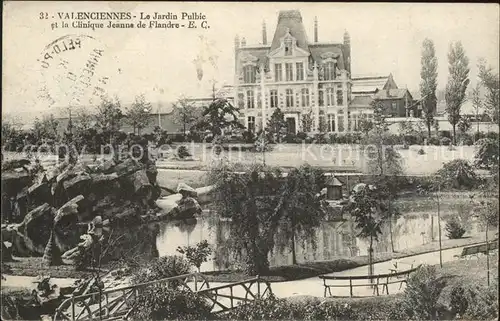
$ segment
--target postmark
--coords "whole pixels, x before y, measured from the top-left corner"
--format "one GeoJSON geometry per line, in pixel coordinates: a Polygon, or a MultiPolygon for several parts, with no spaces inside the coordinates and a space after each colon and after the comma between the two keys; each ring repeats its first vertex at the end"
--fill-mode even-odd
{"type": "Polygon", "coordinates": [[[39,103],[45,105],[42,107],[58,107],[74,109],[78,107],[87,107],[95,105],[100,101],[102,97],[108,95],[108,87],[113,78],[120,72],[119,68],[110,67],[111,56],[107,46],[92,36],[86,35],[73,34],[60,37],[45,46],[37,59],[41,77],[38,95],[39,103]]]}

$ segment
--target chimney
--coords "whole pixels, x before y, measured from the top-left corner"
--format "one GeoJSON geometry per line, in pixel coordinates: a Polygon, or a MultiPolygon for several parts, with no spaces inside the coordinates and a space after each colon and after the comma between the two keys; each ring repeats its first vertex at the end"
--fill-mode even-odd
{"type": "Polygon", "coordinates": [[[244,36],[241,41],[241,47],[245,47],[246,45],[246,40],[244,36]]]}
{"type": "Polygon", "coordinates": [[[264,45],[267,45],[267,34],[265,21],[263,22],[262,31],[262,40],[264,45]]]}
{"type": "Polygon", "coordinates": [[[318,22],[317,17],[316,15],[314,22],[314,42],[317,43],[318,41],[318,22]]]}
{"type": "Polygon", "coordinates": [[[234,45],[235,49],[238,49],[240,45],[240,43],[238,35],[236,35],[234,41],[234,45]]]}
{"type": "Polygon", "coordinates": [[[344,35],[344,48],[346,64],[346,69],[351,75],[351,55],[350,36],[346,29],[344,35]]]}

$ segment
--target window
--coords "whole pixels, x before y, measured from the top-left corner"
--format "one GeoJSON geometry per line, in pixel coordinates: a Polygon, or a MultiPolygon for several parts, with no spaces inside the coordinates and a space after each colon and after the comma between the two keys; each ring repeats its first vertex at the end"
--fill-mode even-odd
{"type": "Polygon", "coordinates": [[[397,102],[392,102],[392,112],[390,112],[394,115],[399,116],[397,112],[397,102]]]}
{"type": "Polygon", "coordinates": [[[270,93],[270,106],[271,108],[275,108],[278,107],[278,95],[277,90],[271,90],[270,93]]]}
{"type": "Polygon", "coordinates": [[[248,90],[247,93],[247,108],[254,108],[254,94],[253,90],[248,90]]]}
{"type": "Polygon", "coordinates": [[[344,117],[343,115],[339,115],[337,116],[338,122],[338,132],[344,132],[344,117]]]}
{"type": "Polygon", "coordinates": [[[286,63],[285,65],[286,81],[293,81],[293,64],[291,63],[286,63]]]}
{"type": "Polygon", "coordinates": [[[280,64],[275,64],[275,81],[278,82],[282,81],[282,65],[280,64]]]}
{"type": "Polygon", "coordinates": [[[318,92],[318,102],[319,106],[324,106],[324,91],[320,89],[318,92]]]}
{"type": "Polygon", "coordinates": [[[332,88],[326,88],[326,100],[327,106],[333,106],[334,104],[334,89],[332,88]]]}
{"type": "Polygon", "coordinates": [[[302,107],[308,107],[309,105],[309,90],[308,88],[304,88],[301,90],[302,98],[302,107]]]}
{"type": "Polygon", "coordinates": [[[299,81],[304,80],[304,74],[303,63],[296,63],[296,80],[299,81]]]}
{"type": "Polygon", "coordinates": [[[251,132],[255,132],[255,117],[253,116],[249,116],[247,120],[248,120],[248,130],[251,132]]]}
{"type": "Polygon", "coordinates": [[[337,90],[337,105],[343,105],[343,91],[341,90],[337,90]]]}
{"type": "Polygon", "coordinates": [[[328,116],[328,120],[327,124],[328,132],[334,132],[335,130],[335,115],[329,114],[328,116]]]}
{"type": "Polygon", "coordinates": [[[245,66],[244,69],[244,82],[247,83],[254,83],[256,82],[255,67],[253,66],[245,66]]]}
{"type": "Polygon", "coordinates": [[[335,78],[335,66],[333,62],[326,62],[324,66],[324,80],[334,80],[335,78]]]}
{"type": "Polygon", "coordinates": [[[286,89],[286,107],[293,107],[293,90],[291,89],[286,89]]]}
{"type": "Polygon", "coordinates": [[[286,39],[285,42],[285,55],[287,56],[291,56],[292,54],[292,40],[290,39],[286,39]]]}

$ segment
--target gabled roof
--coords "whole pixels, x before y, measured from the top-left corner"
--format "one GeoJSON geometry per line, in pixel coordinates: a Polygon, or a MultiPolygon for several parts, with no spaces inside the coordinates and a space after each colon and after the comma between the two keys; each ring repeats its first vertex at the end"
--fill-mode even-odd
{"type": "Polygon", "coordinates": [[[288,30],[293,37],[297,40],[297,46],[304,50],[309,51],[307,37],[302,21],[302,17],[299,10],[285,10],[279,12],[277,27],[275,32],[270,50],[273,51],[281,46],[280,39],[285,36],[288,30]]]}
{"type": "Polygon", "coordinates": [[[370,96],[357,96],[353,98],[349,105],[351,107],[369,107],[372,102],[373,102],[373,98],[370,96]]]}
{"type": "Polygon", "coordinates": [[[374,93],[379,90],[390,88],[397,88],[392,77],[392,73],[387,76],[374,76],[356,77],[352,77],[352,87],[351,91],[354,93],[374,93]]]}
{"type": "Polygon", "coordinates": [[[309,45],[309,49],[311,53],[312,57],[314,61],[321,61],[321,55],[328,52],[331,52],[335,54],[339,54],[339,58],[337,60],[338,65],[339,69],[344,70],[345,68],[345,61],[343,51],[343,44],[314,43],[309,45]]]}
{"type": "Polygon", "coordinates": [[[389,99],[400,99],[404,98],[404,97],[407,92],[410,96],[410,100],[411,99],[411,95],[407,89],[389,89],[387,90],[381,90],[376,93],[375,96],[376,99],[382,99],[380,100],[389,99]]]}
{"type": "Polygon", "coordinates": [[[325,185],[328,186],[343,186],[343,185],[336,177],[332,175],[328,175],[326,179],[325,180],[325,185]]]}

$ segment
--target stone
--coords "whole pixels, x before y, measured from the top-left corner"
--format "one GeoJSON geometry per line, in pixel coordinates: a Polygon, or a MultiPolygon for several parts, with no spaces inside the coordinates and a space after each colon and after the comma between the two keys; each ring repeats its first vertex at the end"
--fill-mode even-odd
{"type": "Polygon", "coordinates": [[[68,196],[69,197],[73,197],[77,195],[82,194],[86,195],[91,182],[91,177],[89,174],[85,173],[81,173],[81,174],[63,182],[63,186],[65,191],[68,196]]]}
{"type": "Polygon", "coordinates": [[[55,233],[51,232],[48,243],[46,245],[43,257],[43,261],[46,266],[55,266],[60,265],[63,263],[61,258],[61,254],[58,248],[54,243],[54,234],[55,233]]]}
{"type": "Polygon", "coordinates": [[[16,229],[19,235],[23,237],[23,241],[27,249],[31,251],[32,253],[43,254],[48,239],[52,230],[55,213],[54,209],[49,204],[45,203],[32,210],[27,214],[22,223],[19,224],[16,229]]]}
{"type": "Polygon", "coordinates": [[[129,158],[116,165],[113,170],[119,176],[121,176],[128,175],[141,169],[142,167],[140,163],[133,159],[129,158]]]}
{"type": "MultiPolygon", "coordinates": [[[[2,262],[8,262],[13,261],[12,254],[12,243],[7,241],[3,241],[2,244],[2,250],[1,252],[2,262]]],[[[3,234],[3,231],[2,232],[3,234]]]]}
{"type": "Polygon", "coordinates": [[[32,179],[29,173],[25,171],[20,172],[8,171],[2,171],[1,176],[1,188],[2,192],[6,194],[10,197],[11,196],[16,196],[24,188],[32,184],[32,179]]]}
{"type": "Polygon", "coordinates": [[[145,195],[148,191],[152,189],[152,186],[149,180],[147,175],[146,170],[139,170],[141,171],[137,171],[131,175],[131,177],[133,184],[134,188],[134,192],[137,194],[141,194],[145,195]]]}
{"type": "Polygon", "coordinates": [[[198,202],[193,197],[187,197],[182,199],[178,202],[177,206],[172,209],[168,214],[171,218],[178,219],[182,219],[193,218],[195,214],[202,214],[202,209],[198,202]]]}
{"type": "Polygon", "coordinates": [[[114,159],[108,159],[110,160],[105,160],[100,163],[95,169],[95,172],[101,172],[105,174],[109,174],[113,172],[114,168],[116,165],[116,163],[114,159]]]}
{"type": "MultiPolygon", "coordinates": [[[[29,203],[37,206],[38,205],[45,203],[49,203],[49,205],[52,201],[52,196],[50,188],[48,183],[42,182],[38,183],[36,183],[32,185],[27,189],[26,193],[28,197],[29,203]]],[[[18,199],[21,199],[20,198],[18,194],[18,199]]]]}
{"type": "Polygon", "coordinates": [[[191,197],[196,198],[197,196],[197,191],[193,188],[184,183],[180,182],[177,188],[177,193],[179,193],[185,197],[191,197]]]}
{"type": "Polygon", "coordinates": [[[85,197],[81,195],[78,195],[67,202],[57,210],[56,215],[54,219],[54,227],[57,227],[59,222],[63,219],[69,216],[74,216],[74,217],[75,222],[78,218],[79,211],[78,209],[79,205],[78,203],[82,201],[85,197]]]}

